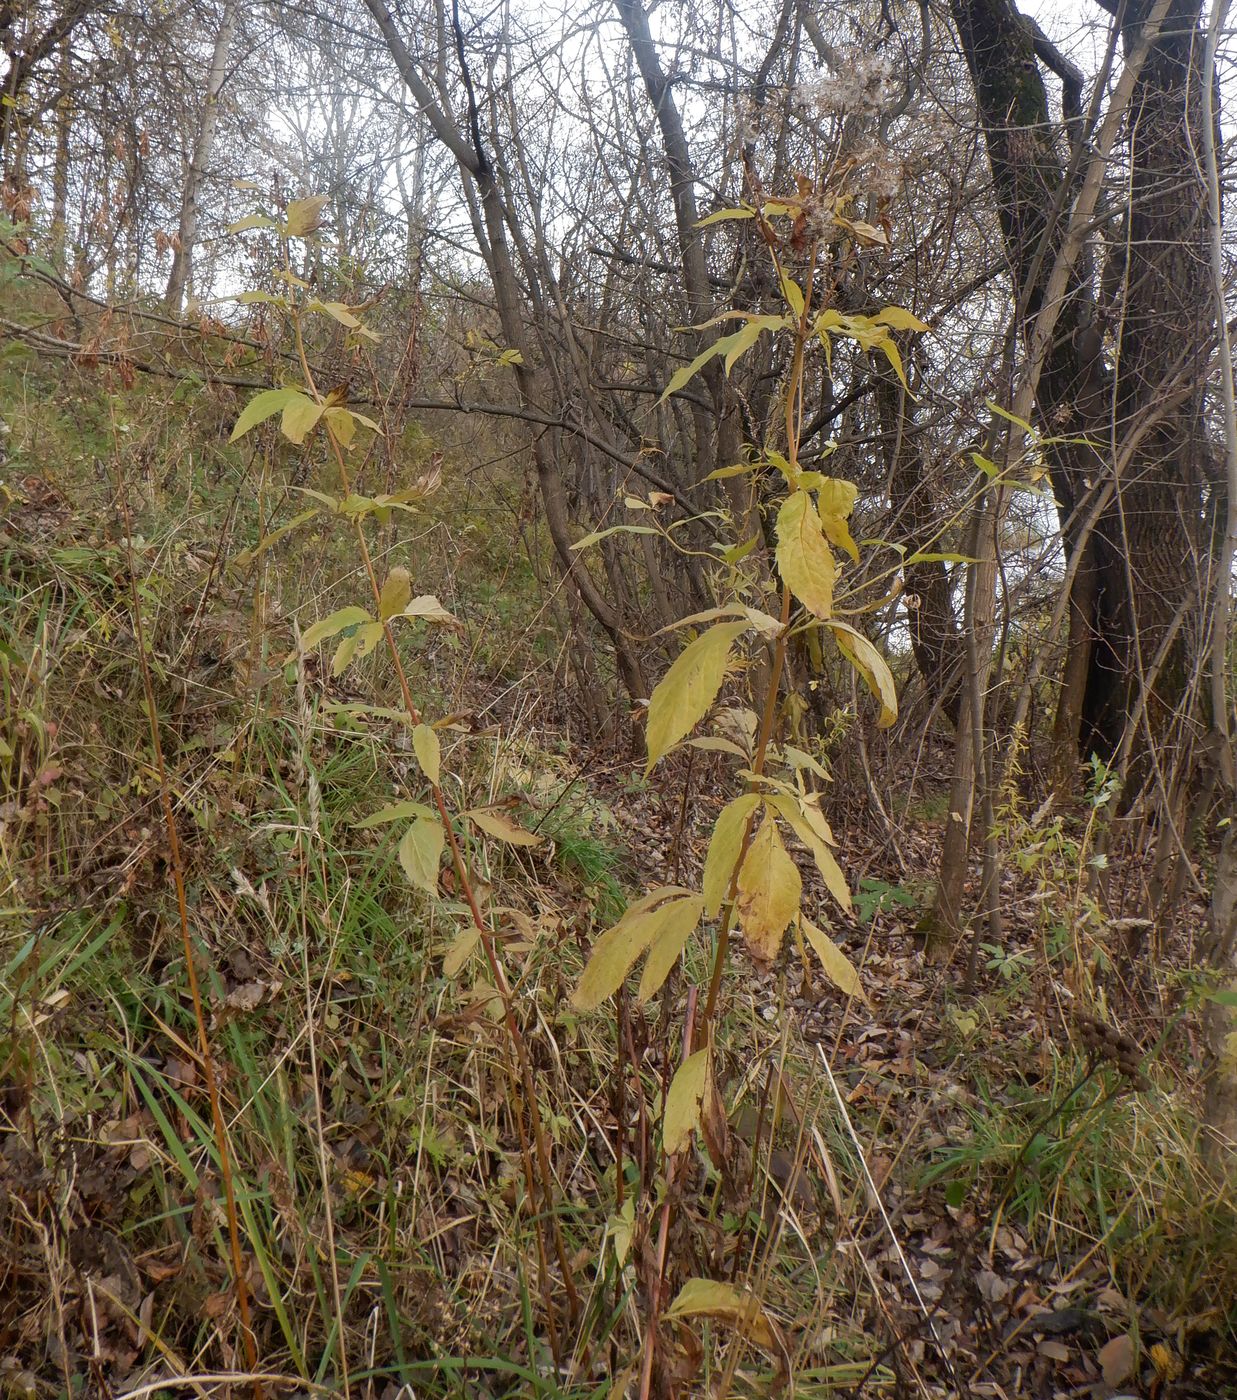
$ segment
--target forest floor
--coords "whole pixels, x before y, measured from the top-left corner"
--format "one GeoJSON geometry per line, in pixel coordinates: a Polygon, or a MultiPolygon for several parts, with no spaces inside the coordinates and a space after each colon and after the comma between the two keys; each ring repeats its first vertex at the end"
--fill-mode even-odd
{"type": "MultiPolygon", "coordinates": [[[[11,408],[0,525],[0,659],[5,695],[0,767],[0,1394],[15,1396],[305,1395],[621,1397],[638,1389],[659,1202],[654,1126],[708,949],[693,946],[662,996],[581,1015],[568,1000],[589,947],[649,879],[670,883],[696,871],[722,797],[708,756],[675,757],[647,781],[638,758],[585,745],[566,702],[559,656],[534,576],[494,557],[503,526],[428,514],[381,541],[461,618],[464,630],[415,637],[408,666],[432,712],[456,717],[442,732],[445,783],[459,809],[494,804],[544,839],[533,849],[478,841],[472,854],[513,983],[552,1159],[563,1260],[546,1254],[547,1218],[529,1199],[503,1029],[482,953],[460,934],[460,893],[445,873],[437,900],[408,889],[389,828],[362,825],[384,803],[417,796],[419,776],[380,655],[333,681],[313,656],[286,666],[292,628],[355,599],[355,561],[322,530],[290,536],[247,571],[230,565],[257,538],[236,465],[209,424],[167,404],[159,433],[144,433],[123,392],[106,399],[72,379],[31,384],[23,369],[24,415],[11,408]],[[210,1063],[199,1042],[160,798],[172,796],[210,1063]],[[259,1377],[254,1381],[238,1315],[225,1176],[230,1179],[259,1377]],[[134,609],[140,607],[166,777],[151,741],[134,609]],[[229,1148],[220,1158],[205,1079],[216,1072],[229,1148]]],[[[860,972],[866,998],[848,998],[795,963],[762,973],[739,957],[726,981],[718,1041],[731,1146],[723,1172],[697,1151],[674,1185],[667,1293],[691,1276],[733,1280],[757,1292],[782,1341],[766,1350],[717,1323],[663,1322],[659,1382],[685,1395],[1211,1398],[1237,1394],[1237,1214],[1199,1157],[1196,937],[1204,910],[1188,896],[1153,948],[1095,912],[1095,808],[1039,815],[1007,793],[1002,943],[977,945],[974,987],[966,988],[969,944],[945,967],[926,964],[916,937],[943,831],[947,736],[928,737],[916,763],[876,752],[879,802],[863,799],[863,771],[839,740],[827,802],[856,894],[854,918],[831,929],[860,972]],[[1107,1034],[1070,1009],[1083,968],[1106,1012],[1107,1034]]],[[[1104,878],[1137,879],[1132,862],[1104,878]]]]}

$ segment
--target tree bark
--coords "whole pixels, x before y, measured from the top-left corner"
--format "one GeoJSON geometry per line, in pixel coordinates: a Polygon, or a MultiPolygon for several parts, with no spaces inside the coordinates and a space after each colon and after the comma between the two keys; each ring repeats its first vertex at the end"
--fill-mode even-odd
{"type": "Polygon", "coordinates": [[[1214,879],[1206,953],[1208,963],[1217,973],[1218,985],[1205,1005],[1203,1024],[1209,1058],[1203,1118],[1210,1132],[1209,1151],[1214,1161],[1226,1172],[1237,1177],[1237,809],[1223,841],[1214,879]]]}
{"type": "MultiPolygon", "coordinates": [[[[894,536],[909,554],[939,552],[937,514],[934,508],[931,474],[923,453],[923,434],[915,420],[914,402],[891,370],[877,368],[876,401],[885,448],[885,463],[895,517],[894,536]]],[[[951,581],[943,560],[929,560],[906,564],[903,571],[913,655],[926,690],[954,726],[958,726],[963,700],[964,646],[956,614],[951,581]]]]}
{"type": "Polygon", "coordinates": [[[21,122],[19,100],[36,68],[49,57],[83,20],[103,7],[104,0],[74,0],[53,14],[41,31],[17,32],[24,17],[13,0],[0,0],[0,41],[6,62],[0,82],[0,172],[9,173],[9,161],[15,137],[21,122]]]}
{"type": "MultiPolygon", "coordinates": [[[[491,159],[484,147],[477,108],[465,59],[462,34],[455,25],[456,48],[469,98],[468,135],[460,131],[422,77],[384,0],[366,0],[366,5],[381,32],[402,79],[442,145],[452,154],[466,183],[470,181],[480,207],[479,243],[491,277],[499,320],[507,347],[520,353],[513,370],[523,403],[540,412],[552,399],[546,375],[532,349],[521,306],[519,283],[508,240],[506,211],[491,159]]],[[[640,661],[618,612],[604,596],[572,545],[568,503],[561,472],[545,433],[533,437],[532,453],[548,531],[563,574],[612,642],[622,685],[634,700],[647,697],[648,688],[640,661]]]]}
{"type": "Polygon", "coordinates": [[[200,216],[203,187],[212,156],[218,120],[220,98],[225,80],[239,13],[239,0],[225,0],[211,60],[201,114],[183,188],[179,221],[172,266],[164,298],[165,309],[170,316],[180,315],[191,274],[200,216]]]}
{"type": "MultiPolygon", "coordinates": [[[[1047,347],[1035,397],[1045,435],[1066,550],[1084,550],[1071,599],[1069,645],[1055,728],[1054,770],[1062,786],[1076,776],[1078,760],[1095,750],[1108,760],[1118,753],[1150,659],[1198,582],[1190,563],[1198,556],[1203,481],[1202,362],[1213,324],[1206,280],[1205,223],[1199,168],[1198,1],[1174,0],[1143,54],[1144,30],[1151,28],[1153,0],[1130,3],[1123,38],[1134,74],[1129,113],[1130,203],[1124,242],[1109,259],[1104,284],[1115,293],[1102,305],[1082,270],[1071,275],[1059,306],[1045,306],[1045,280],[1065,231],[1052,210],[1061,208],[1070,174],[1051,120],[1033,32],[1009,0],[952,0],[953,13],[975,89],[1009,262],[1027,314],[1023,334],[1030,338],[1041,311],[1055,311],[1056,330],[1047,347]],[[1085,539],[1079,533],[1089,495],[1103,483],[1130,438],[1142,438],[1105,512],[1085,539]]],[[[1156,724],[1187,701],[1189,645],[1196,645],[1197,626],[1185,627],[1155,686],[1148,723],[1156,724]]]]}

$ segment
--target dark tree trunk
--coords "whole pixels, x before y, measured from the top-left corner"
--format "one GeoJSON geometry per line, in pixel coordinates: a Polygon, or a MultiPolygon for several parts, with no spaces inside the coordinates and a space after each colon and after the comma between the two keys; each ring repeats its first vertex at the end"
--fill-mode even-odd
{"type": "MultiPolygon", "coordinates": [[[[892,506],[895,512],[894,537],[906,547],[908,557],[918,553],[939,553],[939,514],[933,496],[933,477],[924,456],[924,433],[915,420],[915,404],[892,372],[878,370],[877,401],[892,506]]],[[[904,566],[904,601],[907,608],[913,655],[925,689],[955,727],[960,715],[965,655],[949,574],[942,560],[925,560],[904,566]]]]}
{"type": "MultiPolygon", "coordinates": [[[[1177,0],[1139,73],[1128,117],[1129,205],[1117,249],[1109,258],[1099,304],[1084,269],[1071,278],[1037,385],[1037,413],[1045,435],[1066,552],[1082,554],[1071,596],[1070,634],[1055,731],[1054,769],[1061,784],[1074,780],[1079,756],[1116,757],[1152,664],[1159,657],[1146,712],[1149,726],[1176,711],[1186,698],[1193,644],[1202,510],[1202,363],[1211,334],[1204,192],[1199,164],[1199,0],[1177,0]],[[1106,489],[1112,498],[1089,529],[1091,507],[1106,489]]],[[[1062,183],[1069,175],[1062,127],[1052,122],[1033,32],[1009,0],[952,0],[952,11],[973,81],[1009,261],[1028,339],[1064,232],[1062,183]]],[[[1153,0],[1132,0],[1125,35],[1127,53],[1140,34],[1153,0]]]]}

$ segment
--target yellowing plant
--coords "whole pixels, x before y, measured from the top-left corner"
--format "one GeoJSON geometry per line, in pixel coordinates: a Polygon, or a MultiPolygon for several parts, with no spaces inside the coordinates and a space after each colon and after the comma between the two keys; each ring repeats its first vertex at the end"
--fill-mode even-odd
{"type": "Polygon", "coordinates": [[[823,233],[869,243],[879,231],[846,219],[844,198],[813,194],[802,181],[798,195],[711,215],[707,221],[755,219],[773,258],[785,309],[780,315],[728,311],[694,330],[737,319],[742,326],[718,339],[672,376],[663,398],[681,389],[712,360],[722,356],[725,373],[766,333],[793,337],[784,391],[785,452],[767,450],[754,461],[710,474],[714,478],[773,470],[785,489],[776,509],[774,560],[782,605],[778,617],[737,600],[685,619],[677,626],[703,629],[682,650],[650,697],[646,735],[648,768],[684,741],[737,757],[743,789],[717,817],[704,865],[701,891],[671,885],[650,890],[597,940],[573,997],[578,1010],[594,1009],[619,988],[637,961],[645,960],[636,995],[641,1002],[659,991],[702,919],[720,918],[704,1020],[705,1046],[685,1059],[669,1089],[663,1119],[663,1147],[673,1156],[700,1126],[709,1145],[713,1018],[732,928],[737,925],[750,956],[761,965],[773,961],[791,930],[803,957],[809,944],[828,978],[849,995],[863,996],[858,973],[825,932],[802,913],[802,880],[787,841],[805,847],[838,907],[848,912],[850,895],[812,776],[824,776],[814,758],[775,735],[780,687],[790,638],[812,632],[829,634],[878,701],[880,726],[892,724],[897,712],[895,686],[883,657],[867,638],[835,613],[834,596],[843,569],[835,550],[858,562],[859,553],[848,524],[858,494],[855,485],[798,465],[805,354],[817,342],[830,363],[834,340],[845,339],[884,356],[905,385],[902,363],[891,332],[929,328],[905,309],[889,306],[873,316],[845,315],[827,305],[818,285],[817,265],[823,233]],[[723,710],[714,734],[690,738],[715,705],[726,679],[742,666],[744,645],[754,643],[773,650],[757,712],[740,707],[723,710]],[[801,286],[784,265],[792,246],[808,271],[801,286]],[[774,219],[793,220],[790,235],[779,236],[774,219]],[[803,235],[812,226],[822,231],[814,243],[803,235]]]}

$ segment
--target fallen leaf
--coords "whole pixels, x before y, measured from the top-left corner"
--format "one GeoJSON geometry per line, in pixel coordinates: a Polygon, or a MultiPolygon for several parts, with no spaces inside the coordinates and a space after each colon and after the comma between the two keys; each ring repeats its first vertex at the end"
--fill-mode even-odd
{"type": "Polygon", "coordinates": [[[1134,1364],[1134,1345],[1132,1337],[1127,1333],[1112,1338],[1100,1348],[1097,1356],[1105,1382],[1110,1386],[1116,1386],[1126,1379],[1132,1372],[1134,1364]]]}

